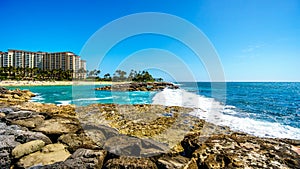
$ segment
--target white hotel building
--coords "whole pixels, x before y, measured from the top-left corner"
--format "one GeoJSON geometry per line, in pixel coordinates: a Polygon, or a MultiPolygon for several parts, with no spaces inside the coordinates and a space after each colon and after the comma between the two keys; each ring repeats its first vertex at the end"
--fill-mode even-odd
{"type": "Polygon", "coordinates": [[[37,67],[43,70],[48,70],[61,69],[65,71],[68,70],[72,70],[74,73],[73,77],[77,77],[76,71],[77,72],[82,67],[85,71],[86,69],[86,63],[85,61],[80,59],[81,58],[72,52],[56,52],[52,53],[44,52],[37,51],[39,52],[35,52],[20,50],[15,50],[9,49],[8,52],[1,52],[0,50],[0,67],[8,67],[33,68],[37,67]]]}

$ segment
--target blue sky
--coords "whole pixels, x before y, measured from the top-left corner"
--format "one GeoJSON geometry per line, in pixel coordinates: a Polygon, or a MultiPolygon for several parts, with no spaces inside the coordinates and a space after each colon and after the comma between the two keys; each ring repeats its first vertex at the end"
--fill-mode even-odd
{"type": "MultiPolygon", "coordinates": [[[[135,0],[91,0],[87,2],[66,0],[67,1],[49,0],[42,1],[0,0],[1,21],[0,34],[0,50],[5,51],[9,49],[20,49],[36,51],[72,51],[79,55],[86,41],[100,28],[114,20],[127,15],[142,12],[160,12],[175,15],[192,23],[206,35],[215,48],[223,66],[226,81],[300,81],[299,65],[300,61],[300,0],[252,0],[246,1],[232,0],[206,1],[190,0],[186,1],[172,0],[145,0],[141,1],[135,0]]],[[[152,48],[162,49],[176,54],[188,67],[198,81],[209,81],[210,79],[203,65],[194,59],[194,55],[187,47],[176,41],[166,37],[155,35],[145,35],[132,37],[121,42],[111,49],[101,64],[91,56],[81,56],[88,61],[88,69],[99,67],[103,74],[108,72],[112,73],[125,58],[141,50],[152,48]]],[[[189,80],[178,67],[179,80],[189,80]]],[[[150,57],[155,57],[156,52],[140,52],[140,54],[146,54],[150,57]]],[[[157,76],[166,74],[166,72],[153,71],[157,76]]],[[[166,67],[172,65],[172,61],[163,61],[166,67]]],[[[125,66],[124,69],[130,69],[130,66],[125,66]]],[[[176,62],[172,66],[176,68],[176,62]]]]}

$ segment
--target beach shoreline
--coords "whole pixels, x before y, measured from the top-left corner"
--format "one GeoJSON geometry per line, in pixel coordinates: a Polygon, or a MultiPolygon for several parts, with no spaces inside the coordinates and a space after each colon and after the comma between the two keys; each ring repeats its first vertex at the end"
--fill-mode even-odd
{"type": "Polygon", "coordinates": [[[5,80],[0,82],[0,86],[6,87],[9,86],[63,86],[80,85],[108,85],[119,84],[130,83],[128,82],[120,82],[102,81],[76,81],[78,80],[70,81],[19,81],[9,80],[5,80]]]}

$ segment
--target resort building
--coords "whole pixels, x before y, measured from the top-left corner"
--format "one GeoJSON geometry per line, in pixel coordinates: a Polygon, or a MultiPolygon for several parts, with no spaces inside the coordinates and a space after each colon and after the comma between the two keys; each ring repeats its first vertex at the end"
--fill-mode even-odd
{"type": "MultiPolygon", "coordinates": [[[[73,78],[77,78],[80,76],[78,70],[83,67],[85,71],[86,69],[86,63],[85,61],[80,59],[81,58],[72,52],[56,52],[52,53],[44,52],[37,51],[39,52],[35,52],[20,50],[15,50],[9,49],[8,52],[0,52],[0,67],[4,67],[35,68],[39,68],[43,70],[49,70],[60,69],[64,71],[65,71],[69,70],[73,72],[73,78]]],[[[87,76],[83,75],[83,79],[87,76]]]]}
{"type": "Polygon", "coordinates": [[[79,75],[79,78],[84,79],[86,79],[87,76],[86,71],[86,61],[84,60],[80,60],[78,75],[79,75]]]}

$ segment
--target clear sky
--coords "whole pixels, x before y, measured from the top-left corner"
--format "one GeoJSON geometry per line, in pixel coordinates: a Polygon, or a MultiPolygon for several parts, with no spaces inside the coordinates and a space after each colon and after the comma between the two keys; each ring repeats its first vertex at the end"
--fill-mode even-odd
{"type": "MultiPolygon", "coordinates": [[[[142,12],[159,12],[171,14],[182,18],[192,23],[203,32],[214,46],[220,58],[227,81],[300,81],[300,0],[220,0],[216,1],[184,0],[96,0],[85,1],[64,0],[0,0],[0,18],[1,22],[0,31],[0,52],[9,49],[19,49],[35,51],[72,51],[79,55],[86,41],[98,30],[105,25],[114,20],[127,15],[142,12]]],[[[168,53],[146,52],[138,52],[142,49],[157,48],[177,54],[189,67],[198,81],[210,81],[203,66],[193,60],[193,53],[180,43],[163,36],[153,35],[145,35],[132,37],[121,42],[114,47],[99,67],[103,74],[108,72],[112,73],[118,64],[128,56],[132,56],[135,52],[152,57],[156,54],[168,53]]],[[[100,64],[83,56],[87,61],[89,70],[100,64]]],[[[161,63],[170,66],[171,61],[165,61],[161,63]]],[[[182,80],[188,80],[181,74],[182,80]]],[[[178,74],[183,73],[179,69],[178,74]]],[[[176,68],[176,62],[173,66],[176,68]]]]}

